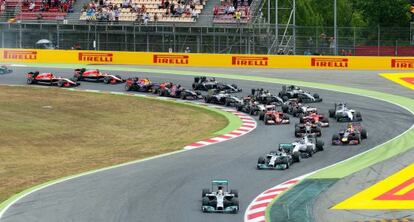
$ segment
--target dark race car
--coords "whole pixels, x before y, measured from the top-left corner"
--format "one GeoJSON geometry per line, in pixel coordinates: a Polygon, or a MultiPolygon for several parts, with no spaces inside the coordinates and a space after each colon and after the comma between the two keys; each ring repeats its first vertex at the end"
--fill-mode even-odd
{"type": "Polygon", "coordinates": [[[295,129],[294,133],[295,137],[303,137],[306,135],[308,135],[316,137],[320,137],[322,136],[321,127],[316,124],[310,123],[312,122],[307,122],[303,123],[296,123],[295,125],[295,129]]]}
{"type": "Polygon", "coordinates": [[[221,180],[213,180],[211,189],[202,189],[202,204],[201,208],[202,212],[209,213],[229,213],[236,214],[239,210],[238,191],[234,189],[228,190],[228,180],[224,180],[220,179],[221,180]]]}
{"type": "Polygon", "coordinates": [[[346,129],[345,130],[341,130],[338,134],[334,134],[332,137],[332,144],[335,145],[356,145],[360,144],[363,139],[367,139],[367,131],[363,128],[361,124],[357,123],[350,123],[346,129]]]}
{"type": "Polygon", "coordinates": [[[292,156],[294,155],[287,152],[283,148],[284,144],[281,144],[278,151],[270,151],[264,158],[263,156],[258,158],[257,169],[277,169],[284,170],[289,168],[294,162],[298,162],[297,159],[300,158],[298,153],[295,154],[295,158],[292,156]]]}
{"type": "Polygon", "coordinates": [[[298,99],[288,99],[282,106],[282,110],[285,114],[286,113],[293,115],[294,117],[298,117],[301,115],[305,115],[310,112],[312,111],[316,111],[317,109],[313,107],[302,105],[303,104],[299,102],[298,99]]]}
{"type": "Polygon", "coordinates": [[[298,99],[299,102],[304,103],[309,103],[322,102],[322,98],[316,93],[312,95],[312,94],[303,90],[296,86],[290,85],[292,86],[284,86],[282,87],[282,91],[279,92],[279,97],[286,101],[290,99],[294,98],[298,99]]]}
{"type": "Polygon", "coordinates": [[[126,81],[125,86],[125,90],[128,91],[149,92],[152,92],[159,88],[159,84],[155,83],[153,83],[147,78],[140,78],[136,77],[134,78],[128,78],[126,81]]]}
{"type": "Polygon", "coordinates": [[[219,82],[218,82],[213,78],[207,79],[207,77],[203,76],[199,77],[194,77],[194,82],[191,87],[195,90],[207,91],[211,89],[217,89],[224,92],[229,93],[235,93],[240,92],[243,90],[239,88],[238,87],[238,86],[234,84],[227,84],[219,82]]]}
{"type": "Polygon", "coordinates": [[[301,114],[299,116],[300,123],[311,122],[309,123],[315,124],[321,127],[329,127],[329,120],[325,115],[321,114],[316,111],[311,111],[307,113],[304,113],[307,115],[301,114]]]}
{"type": "Polygon", "coordinates": [[[164,96],[168,97],[179,98],[185,100],[193,100],[202,99],[202,97],[200,93],[193,91],[185,89],[179,85],[174,84],[170,82],[165,82],[167,83],[162,83],[160,84],[158,89],[153,92],[158,92],[159,97],[160,96],[164,96]]]}
{"type": "Polygon", "coordinates": [[[259,103],[255,101],[250,97],[244,97],[242,103],[237,105],[237,111],[238,111],[250,114],[251,115],[258,115],[260,112],[265,110],[264,105],[259,103]]]}
{"type": "Polygon", "coordinates": [[[221,91],[221,92],[216,89],[211,89],[213,90],[209,90],[209,92],[204,98],[204,99],[206,103],[210,103],[228,106],[236,107],[241,104],[242,104],[242,99],[231,94],[221,91]]]}
{"type": "Polygon", "coordinates": [[[85,68],[80,68],[82,69],[75,69],[74,74],[74,79],[78,81],[87,81],[98,82],[102,82],[106,84],[113,84],[122,83],[126,81],[120,77],[122,76],[116,75],[111,75],[106,73],[102,73],[99,69],[86,70],[85,68]]]}
{"type": "Polygon", "coordinates": [[[27,84],[35,84],[46,85],[64,87],[71,87],[81,85],[73,79],[64,78],[60,77],[56,77],[53,73],[40,73],[37,71],[35,72],[29,72],[27,75],[27,84]]]}
{"type": "Polygon", "coordinates": [[[14,72],[6,66],[5,65],[1,65],[0,68],[0,74],[6,74],[14,72]]]}
{"type": "Polygon", "coordinates": [[[272,105],[279,106],[283,105],[284,101],[279,97],[271,94],[269,91],[262,89],[252,89],[252,92],[251,97],[253,98],[258,102],[265,105],[272,105]]]}

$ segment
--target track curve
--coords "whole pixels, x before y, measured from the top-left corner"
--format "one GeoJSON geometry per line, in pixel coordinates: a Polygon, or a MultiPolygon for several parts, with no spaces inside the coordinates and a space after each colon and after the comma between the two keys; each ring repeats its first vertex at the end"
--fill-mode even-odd
{"type": "MultiPolygon", "coordinates": [[[[324,151],[316,154],[313,158],[304,160],[285,171],[256,171],[255,166],[257,158],[283,142],[293,141],[293,124],[286,126],[265,126],[260,121],[256,130],[245,136],[201,150],[195,150],[97,173],[67,181],[29,195],[11,206],[0,221],[183,221],[242,221],[244,211],[250,201],[265,189],[290,179],[319,169],[355,155],[393,138],[408,129],[414,123],[411,114],[404,109],[388,103],[364,97],[315,89],[309,89],[323,96],[324,103],[315,105],[325,114],[335,101],[347,101],[353,108],[361,110],[364,118],[363,124],[368,128],[370,138],[360,146],[350,147],[332,147],[328,144],[332,134],[340,129],[342,125],[333,122],[331,127],[323,130],[325,144],[329,146],[324,151]],[[231,187],[239,189],[241,210],[237,215],[204,214],[200,212],[200,192],[203,187],[208,187],[212,178],[229,178],[231,187]],[[388,126],[387,130],[382,126],[388,126]]],[[[136,75],[150,77],[154,82],[163,81],[177,82],[186,87],[191,87],[192,78],[188,76],[141,73],[136,75]]],[[[0,76],[0,82],[7,84],[25,84],[24,74],[28,71],[33,71],[26,68],[15,68],[15,74],[0,76]]],[[[275,93],[280,90],[280,85],[256,82],[233,80],[244,89],[257,88],[268,88],[275,93]]],[[[110,86],[83,82],[79,88],[118,91],[123,91],[123,85],[110,86]]],[[[51,71],[67,77],[72,75],[72,69],[35,68],[41,71],[51,71]]],[[[132,76],[136,74],[119,72],[122,76],[132,76]]]]}

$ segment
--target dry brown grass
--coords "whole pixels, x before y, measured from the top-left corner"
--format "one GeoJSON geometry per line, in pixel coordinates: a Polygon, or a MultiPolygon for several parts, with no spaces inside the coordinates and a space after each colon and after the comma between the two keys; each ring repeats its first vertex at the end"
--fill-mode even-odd
{"type": "Polygon", "coordinates": [[[0,202],[17,192],[37,184],[65,176],[103,167],[177,150],[190,143],[211,136],[214,132],[223,128],[227,125],[227,120],[221,115],[202,109],[163,102],[132,97],[88,93],[72,92],[56,89],[46,89],[22,87],[12,87],[0,86],[0,202]]]}

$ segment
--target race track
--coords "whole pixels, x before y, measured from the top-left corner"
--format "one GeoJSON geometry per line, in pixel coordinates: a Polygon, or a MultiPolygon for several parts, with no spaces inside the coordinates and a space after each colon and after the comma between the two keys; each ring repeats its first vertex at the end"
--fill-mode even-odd
{"type": "MultiPolygon", "coordinates": [[[[52,221],[156,221],[186,222],[201,221],[218,222],[243,221],[243,214],[250,201],[265,189],[290,179],[335,163],[362,152],[386,141],[404,132],[414,123],[411,114],[407,111],[394,105],[364,97],[315,89],[309,90],[320,94],[325,102],[314,105],[326,114],[334,102],[345,101],[353,108],[360,110],[364,119],[363,124],[368,130],[369,138],[359,146],[334,147],[330,146],[331,135],[344,126],[331,120],[331,127],[322,131],[326,147],[324,151],[293,165],[287,171],[258,171],[255,167],[258,157],[277,147],[278,143],[293,141],[294,123],[299,120],[292,118],[292,124],[285,126],[266,126],[258,120],[258,127],[252,133],[236,139],[207,147],[113,169],[74,179],[54,185],[25,197],[10,207],[1,219],[0,222],[39,221],[45,222],[52,221]],[[201,189],[210,187],[210,180],[216,178],[230,179],[230,187],[239,190],[241,210],[237,215],[203,214],[200,210],[201,198],[201,189]]],[[[154,82],[170,81],[178,83],[190,89],[193,79],[189,76],[140,73],[139,76],[147,76],[154,82]]],[[[276,93],[281,89],[281,85],[236,80],[227,82],[234,82],[244,89],[243,95],[249,93],[251,88],[264,88],[276,93]]],[[[32,70],[25,68],[14,68],[15,72],[9,75],[0,76],[0,84],[25,84],[25,73],[32,70]]],[[[123,91],[123,84],[110,86],[102,84],[82,82],[80,88],[113,91],[123,91]]],[[[71,78],[73,70],[68,69],[37,68],[41,72],[54,72],[71,78]]],[[[125,77],[138,74],[118,72],[125,77]]]]}

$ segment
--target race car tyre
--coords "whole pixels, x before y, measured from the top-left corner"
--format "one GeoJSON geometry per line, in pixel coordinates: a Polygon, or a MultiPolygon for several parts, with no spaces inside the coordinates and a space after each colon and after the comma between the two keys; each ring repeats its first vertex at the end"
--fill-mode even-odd
{"type": "Polygon", "coordinates": [[[264,120],[265,125],[268,125],[268,117],[266,116],[265,115],[264,120]]]}
{"type": "Polygon", "coordinates": [[[228,107],[229,105],[230,107],[230,100],[229,102],[226,98],[224,104],[224,105],[228,107]]]}
{"type": "Polygon", "coordinates": [[[303,124],[304,123],[305,123],[303,114],[299,114],[299,122],[303,124]]]}
{"type": "Polygon", "coordinates": [[[103,81],[105,84],[109,84],[110,82],[110,77],[104,77],[103,81]]]}
{"type": "Polygon", "coordinates": [[[196,84],[194,83],[193,82],[192,87],[194,90],[197,90],[196,84]]]}
{"type": "Polygon", "coordinates": [[[211,101],[211,99],[207,96],[205,96],[204,99],[205,103],[210,103],[211,101]]]}
{"type": "Polygon", "coordinates": [[[322,132],[319,126],[318,125],[315,129],[315,134],[317,137],[321,137],[322,136],[322,132]]]}
{"type": "Polygon", "coordinates": [[[361,139],[367,139],[367,133],[366,129],[362,129],[361,132],[361,139]]]}
{"type": "Polygon", "coordinates": [[[329,116],[330,118],[334,118],[335,116],[335,110],[333,109],[329,109],[329,116]]]}
{"type": "Polygon", "coordinates": [[[238,190],[234,189],[231,189],[230,192],[232,195],[233,193],[235,197],[238,197],[238,190]]]}
{"type": "Polygon", "coordinates": [[[205,206],[209,206],[210,205],[209,202],[210,204],[209,198],[204,196],[202,199],[202,205],[205,206]]]}
{"type": "Polygon", "coordinates": [[[319,94],[315,93],[314,95],[313,93],[313,97],[316,99],[319,99],[320,98],[319,94]]]}
{"type": "Polygon", "coordinates": [[[295,137],[300,137],[300,128],[295,128],[295,137]]]}
{"type": "Polygon", "coordinates": [[[264,120],[264,115],[266,115],[262,112],[260,112],[259,116],[259,120],[264,120]]]}
{"type": "Polygon", "coordinates": [[[283,113],[287,113],[288,111],[288,106],[284,105],[282,107],[282,111],[283,113]]]}
{"type": "Polygon", "coordinates": [[[242,110],[242,106],[240,105],[238,106],[237,107],[237,111],[241,111],[242,110]]]}
{"type": "Polygon", "coordinates": [[[263,157],[259,157],[258,160],[258,164],[265,164],[265,158],[263,157]]]}
{"type": "Polygon", "coordinates": [[[358,121],[362,121],[362,116],[360,112],[356,112],[356,120],[358,121]]]}
{"type": "Polygon", "coordinates": [[[180,99],[185,100],[186,100],[186,93],[184,92],[182,92],[180,96],[180,99]]]}
{"type": "Polygon", "coordinates": [[[340,136],[338,134],[334,134],[332,137],[332,143],[334,144],[335,141],[339,141],[340,140],[340,136]]]}
{"type": "Polygon", "coordinates": [[[309,146],[306,150],[306,152],[310,158],[311,157],[313,156],[313,152],[314,152],[312,148],[310,147],[309,146]]]}
{"type": "Polygon", "coordinates": [[[300,153],[299,152],[295,152],[292,154],[293,162],[300,162],[300,153]]]}
{"type": "Polygon", "coordinates": [[[131,91],[132,87],[132,85],[125,84],[125,90],[127,91],[131,91]]]}
{"type": "Polygon", "coordinates": [[[27,84],[33,84],[34,83],[34,79],[32,78],[27,78],[27,84]]]}
{"type": "Polygon", "coordinates": [[[59,80],[57,83],[58,88],[59,87],[63,87],[65,82],[63,80],[59,80]]]}
{"type": "Polygon", "coordinates": [[[237,206],[237,210],[233,211],[234,214],[238,213],[239,209],[239,202],[238,198],[232,198],[232,201],[231,199],[233,206],[237,206]]]}
{"type": "Polygon", "coordinates": [[[161,96],[165,96],[165,93],[163,89],[161,89],[158,91],[158,95],[161,96]]]}
{"type": "Polygon", "coordinates": [[[316,147],[318,151],[323,151],[324,150],[324,146],[323,148],[324,144],[323,141],[319,139],[316,139],[316,147]]]}
{"type": "MultiPolygon", "coordinates": [[[[202,189],[202,197],[205,197],[207,193],[208,195],[210,192],[210,190],[208,189],[202,189]]],[[[208,199],[208,198],[207,197],[207,199],[208,199]]]]}
{"type": "Polygon", "coordinates": [[[287,101],[289,99],[286,95],[282,97],[283,102],[284,101],[287,101]]]}

